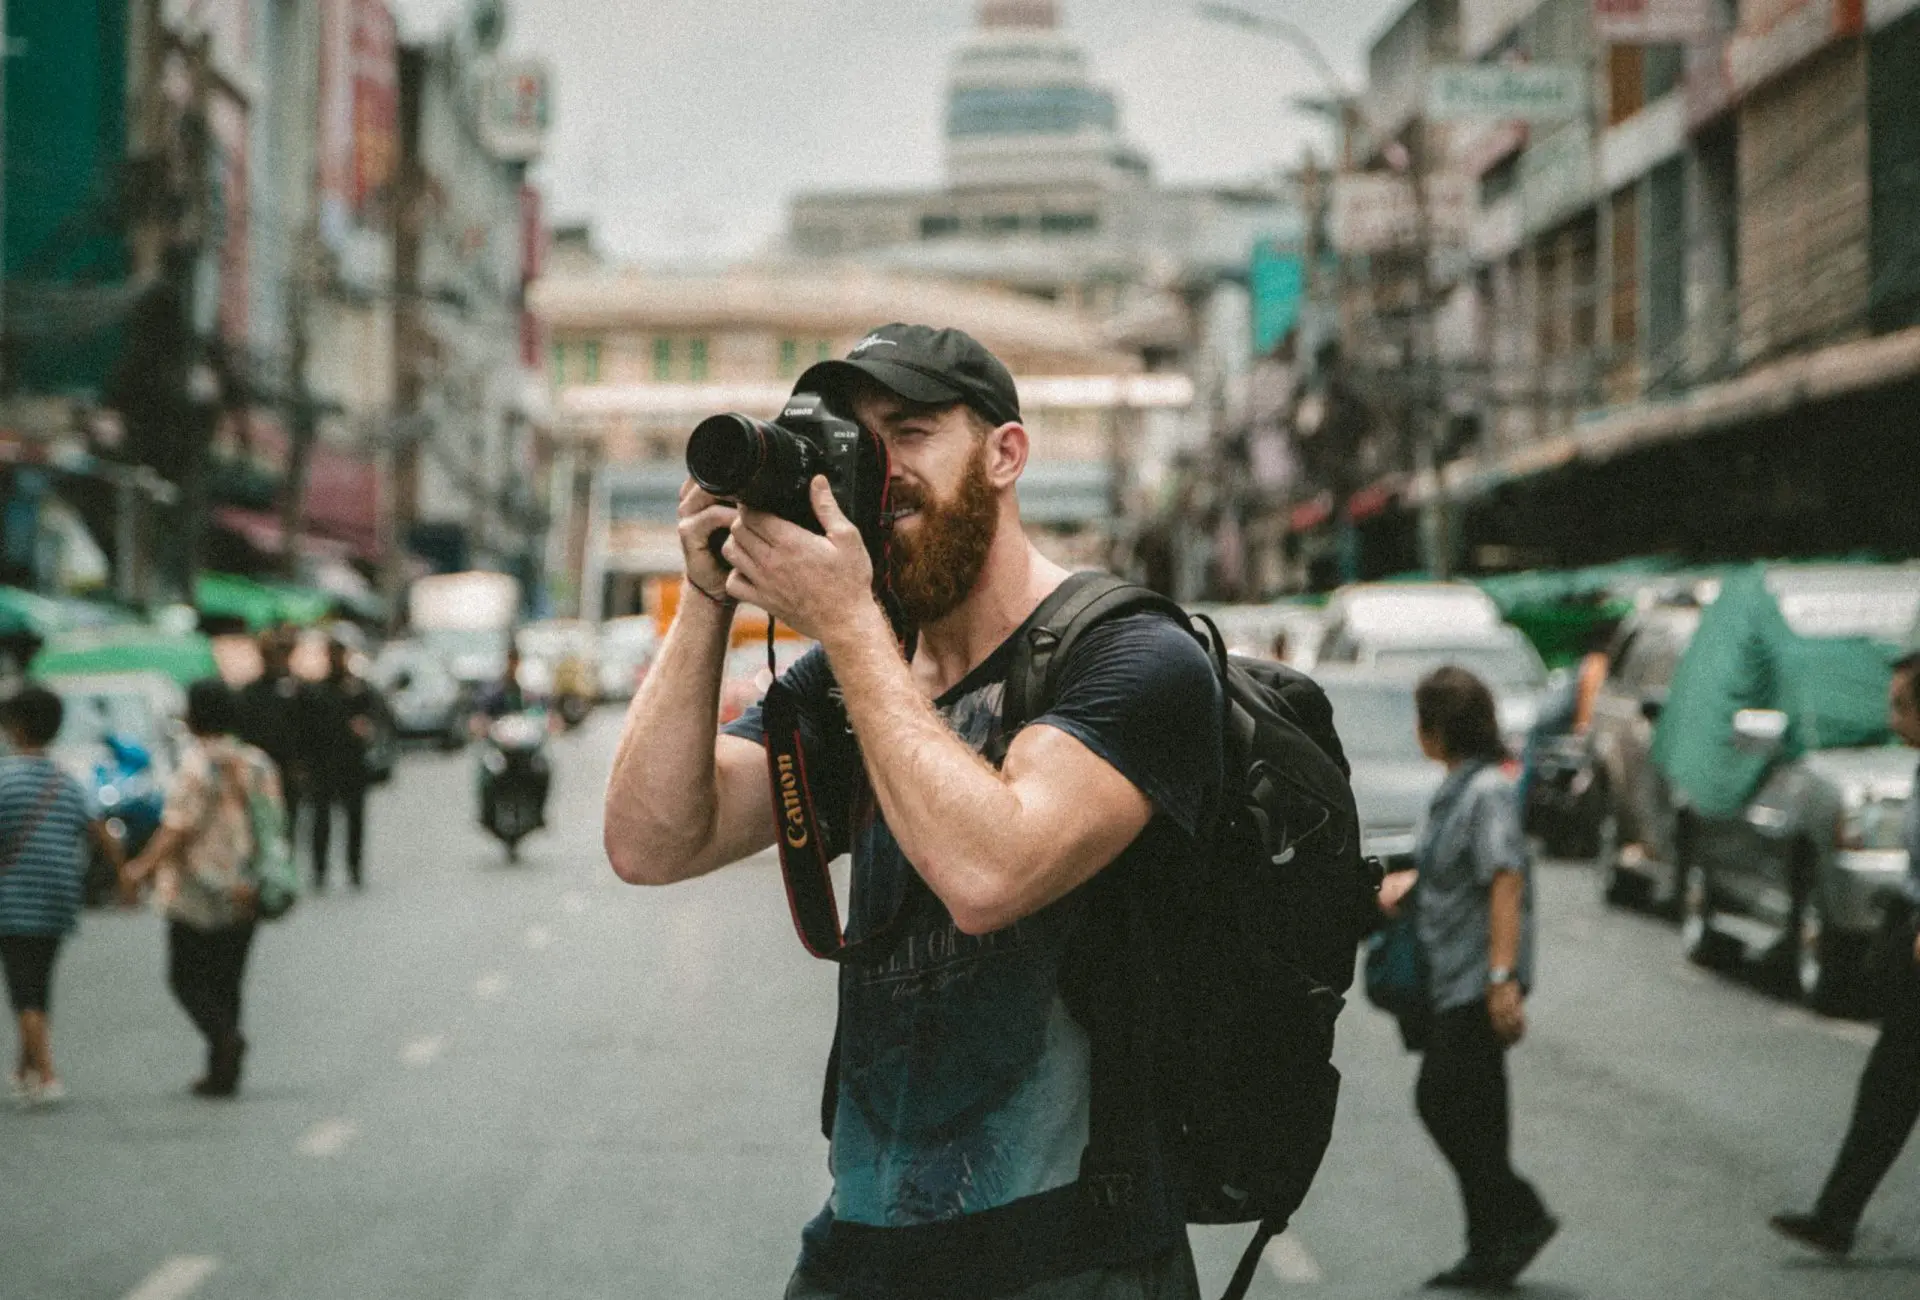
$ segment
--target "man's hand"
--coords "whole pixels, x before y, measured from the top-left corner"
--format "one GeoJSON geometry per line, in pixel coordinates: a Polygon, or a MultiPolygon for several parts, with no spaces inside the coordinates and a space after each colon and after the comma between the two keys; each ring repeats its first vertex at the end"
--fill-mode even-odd
{"type": "Polygon", "coordinates": [[[734,567],[726,582],[727,596],[757,605],[804,636],[824,642],[828,632],[854,626],[852,615],[863,608],[877,608],[872,599],[873,568],[860,532],[841,512],[825,477],[817,475],[811,485],[812,505],[826,535],[817,535],[775,515],[749,509],[741,510],[722,555],[734,567]]]}
{"type": "Polygon", "coordinates": [[[1917,932],[1915,938],[1913,955],[1916,966],[1920,966],[1920,932],[1917,932]]]}
{"type": "Polygon", "coordinates": [[[709,597],[720,601],[724,596],[729,572],[709,550],[709,540],[716,530],[734,527],[739,512],[733,506],[722,504],[689,478],[682,486],[678,511],[678,532],[688,580],[709,597]]]}
{"type": "Polygon", "coordinates": [[[1501,983],[1490,985],[1486,995],[1489,1013],[1496,1037],[1506,1046],[1513,1046],[1523,1039],[1526,1029],[1524,1004],[1519,985],[1510,979],[1501,983]]]}

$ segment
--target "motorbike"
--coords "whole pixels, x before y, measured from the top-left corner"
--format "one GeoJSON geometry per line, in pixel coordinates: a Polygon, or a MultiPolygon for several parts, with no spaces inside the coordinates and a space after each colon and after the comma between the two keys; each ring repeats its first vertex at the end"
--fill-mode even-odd
{"type": "Polygon", "coordinates": [[[547,726],[544,719],[534,714],[523,713],[504,716],[491,722],[483,733],[479,757],[480,824],[505,845],[509,861],[518,861],[520,840],[545,825],[544,811],[552,774],[547,752],[547,726]]]}

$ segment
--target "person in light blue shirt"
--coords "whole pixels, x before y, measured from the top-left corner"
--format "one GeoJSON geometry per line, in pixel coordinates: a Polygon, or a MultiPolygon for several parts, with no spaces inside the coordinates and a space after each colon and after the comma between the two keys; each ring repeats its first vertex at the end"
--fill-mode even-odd
{"type": "MultiPolygon", "coordinates": [[[[1905,843],[1910,857],[1901,895],[1890,907],[1885,923],[1885,982],[1881,1032],[1861,1078],[1849,1131],[1812,1212],[1775,1214],[1769,1224],[1783,1236],[1834,1258],[1849,1253],[1864,1209],[1920,1120],[1920,772],[1907,806],[1905,843]]],[[[1889,727],[1903,743],[1920,749],[1920,652],[1896,663],[1889,688],[1889,727]]]]}
{"type": "Polygon", "coordinates": [[[1510,1158],[1510,1107],[1504,1055],[1526,1032],[1524,998],[1533,981],[1532,865],[1513,787],[1502,767],[1506,758],[1491,694],[1485,684],[1464,669],[1448,666],[1428,674],[1415,689],[1418,740],[1425,754],[1448,768],[1416,844],[1415,926],[1429,963],[1432,1016],[1416,1091],[1418,1114],[1458,1178],[1467,1218],[1467,1253],[1458,1263],[1429,1280],[1428,1287],[1456,1289],[1509,1287],[1554,1236],[1560,1226],[1531,1184],[1513,1169],[1510,1158]]]}

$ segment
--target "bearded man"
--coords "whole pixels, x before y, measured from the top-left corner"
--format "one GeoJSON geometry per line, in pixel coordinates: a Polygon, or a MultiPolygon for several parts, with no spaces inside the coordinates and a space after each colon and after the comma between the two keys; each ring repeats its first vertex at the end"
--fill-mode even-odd
{"type": "Polygon", "coordinates": [[[723,505],[690,483],[682,490],[679,531],[691,587],[627,721],[607,795],[604,843],[614,871],[629,884],[663,885],[700,876],[769,848],[776,826],[759,708],[715,738],[719,689],[734,605],[748,600],[819,644],[782,678],[797,700],[811,788],[821,808],[869,808],[850,836],[854,863],[848,940],[886,935],[884,956],[840,968],[838,1027],[823,1114],[831,1141],[832,1197],[805,1232],[788,1300],[986,1300],[990,1297],[1197,1298],[1193,1261],[1139,1075],[1122,881],[1128,873],[1177,871],[1191,853],[1220,789],[1219,691],[1206,655],[1186,631],[1156,614],[1107,619],[1075,642],[1048,711],[1009,739],[996,734],[1012,648],[1039,606],[1069,575],[1029,543],[1015,490],[1031,449],[1011,374],[962,331],[891,324],[798,381],[886,442],[895,515],[889,586],[916,635],[909,660],[874,592],[869,554],[821,477],[811,487],[822,536],[767,513],[723,505]],[[721,527],[732,531],[716,562],[707,539],[721,527]]]}

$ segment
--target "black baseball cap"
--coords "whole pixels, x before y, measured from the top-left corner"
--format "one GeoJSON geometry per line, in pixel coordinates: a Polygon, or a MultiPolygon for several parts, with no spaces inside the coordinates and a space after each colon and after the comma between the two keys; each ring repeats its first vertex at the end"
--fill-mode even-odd
{"type": "Polygon", "coordinates": [[[997,426],[1021,421],[1017,391],[1011,373],[991,352],[964,331],[895,323],[874,330],[852,348],[846,359],[822,362],[808,369],[799,379],[795,391],[817,392],[836,405],[842,405],[846,384],[855,374],[864,375],[907,401],[942,405],[963,402],[997,426]]]}

